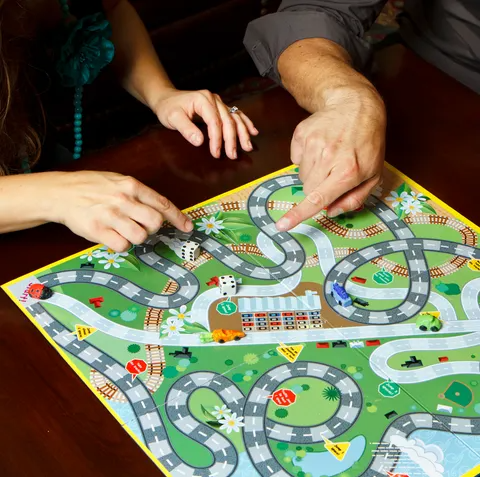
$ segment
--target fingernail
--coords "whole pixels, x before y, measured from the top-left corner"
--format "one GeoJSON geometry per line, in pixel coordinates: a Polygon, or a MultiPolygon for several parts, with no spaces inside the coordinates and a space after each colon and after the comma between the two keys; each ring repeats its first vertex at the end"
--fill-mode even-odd
{"type": "Polygon", "coordinates": [[[253,130],[254,134],[258,134],[259,132],[255,127],[253,130]]]}
{"type": "Polygon", "coordinates": [[[221,149],[220,147],[216,149],[216,152],[215,157],[219,158],[221,154],[221,149]]]}
{"type": "Polygon", "coordinates": [[[248,140],[247,145],[249,149],[250,150],[254,149],[253,148],[251,141],[249,141],[248,140]]]}
{"type": "Polygon", "coordinates": [[[195,145],[199,145],[201,140],[198,134],[193,134],[191,137],[191,142],[195,145]]]}
{"type": "Polygon", "coordinates": [[[344,213],[344,210],[341,208],[335,208],[330,211],[327,211],[327,215],[331,218],[337,217],[339,215],[344,213]]]}
{"type": "Polygon", "coordinates": [[[237,159],[237,151],[235,147],[232,152],[234,154],[232,154],[234,159],[237,159]]]}
{"type": "Polygon", "coordinates": [[[278,231],[283,232],[289,230],[290,226],[290,222],[287,218],[283,217],[276,222],[276,227],[278,231]]]}
{"type": "Polygon", "coordinates": [[[193,227],[193,222],[190,220],[188,218],[185,222],[185,228],[187,232],[189,232],[193,230],[194,226],[193,227]]]}

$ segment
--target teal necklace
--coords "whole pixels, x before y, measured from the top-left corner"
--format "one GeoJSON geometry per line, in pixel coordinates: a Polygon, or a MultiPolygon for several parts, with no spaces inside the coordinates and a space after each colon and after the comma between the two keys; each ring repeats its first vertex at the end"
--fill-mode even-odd
{"type": "Polygon", "coordinates": [[[74,94],[73,103],[74,109],[73,122],[74,140],[73,159],[79,159],[82,154],[83,145],[82,122],[83,116],[82,99],[84,86],[93,82],[99,74],[101,70],[111,62],[114,56],[114,45],[110,40],[112,32],[111,27],[103,12],[76,19],[70,13],[69,0],[59,0],[62,12],[62,20],[64,30],[62,44],[56,63],[56,70],[64,87],[74,87],[74,94]]]}

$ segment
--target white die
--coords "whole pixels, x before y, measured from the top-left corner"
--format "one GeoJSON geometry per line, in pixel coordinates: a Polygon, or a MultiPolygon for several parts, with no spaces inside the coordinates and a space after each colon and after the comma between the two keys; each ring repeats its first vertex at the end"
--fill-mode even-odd
{"type": "Polygon", "coordinates": [[[232,275],[228,275],[224,276],[220,276],[219,279],[219,284],[220,294],[223,296],[232,296],[236,294],[237,290],[237,284],[234,276],[232,275]]]}
{"type": "Polygon", "coordinates": [[[182,245],[181,252],[181,258],[184,260],[189,261],[193,261],[197,259],[199,257],[200,253],[200,247],[198,243],[188,240],[182,245]]]}

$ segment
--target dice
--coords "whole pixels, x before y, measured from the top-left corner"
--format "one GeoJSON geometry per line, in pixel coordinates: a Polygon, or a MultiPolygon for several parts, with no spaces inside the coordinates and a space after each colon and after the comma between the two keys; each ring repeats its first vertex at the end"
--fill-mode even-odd
{"type": "Polygon", "coordinates": [[[219,276],[219,284],[220,294],[223,296],[232,296],[236,294],[237,290],[237,283],[235,277],[232,275],[227,275],[223,276],[219,276]]]}
{"type": "Polygon", "coordinates": [[[199,257],[200,253],[200,247],[198,243],[188,240],[187,241],[183,243],[181,250],[181,258],[184,260],[189,261],[193,261],[197,259],[199,257]]]}

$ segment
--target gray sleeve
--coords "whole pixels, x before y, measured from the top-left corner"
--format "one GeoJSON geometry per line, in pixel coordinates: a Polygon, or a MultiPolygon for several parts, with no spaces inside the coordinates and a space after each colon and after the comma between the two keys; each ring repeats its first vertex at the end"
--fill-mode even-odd
{"type": "Polygon", "coordinates": [[[280,79],[277,68],[278,58],[285,49],[296,41],[308,38],[324,38],[332,41],[340,45],[350,54],[355,68],[361,69],[365,66],[370,54],[370,46],[363,36],[373,23],[387,0],[283,0],[277,12],[254,20],[248,26],[244,40],[244,44],[262,76],[269,76],[280,84],[280,79]]]}

